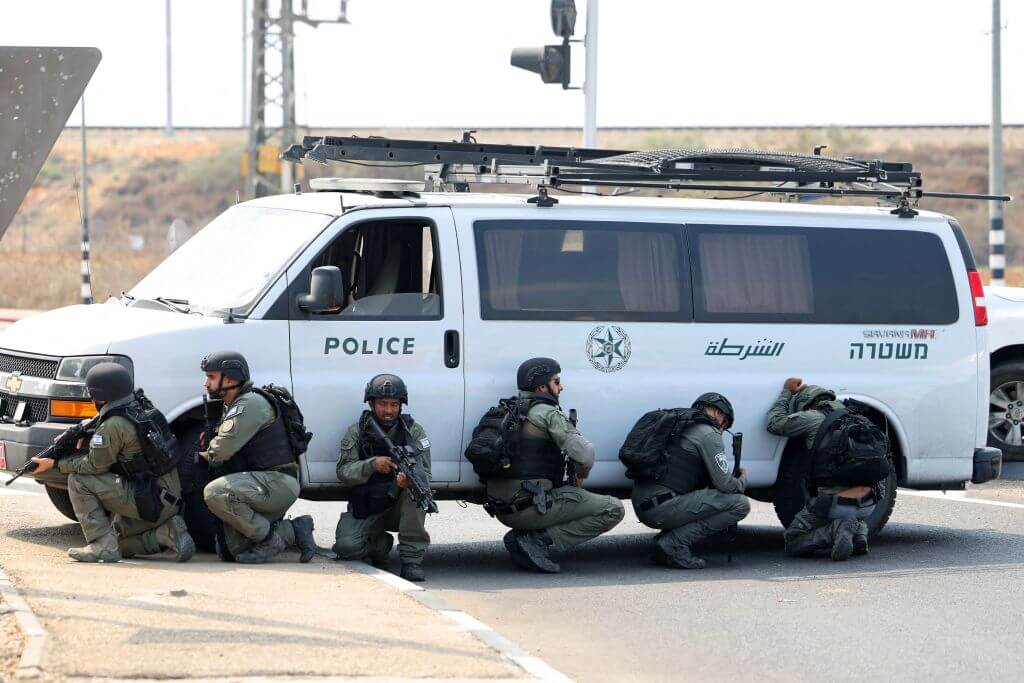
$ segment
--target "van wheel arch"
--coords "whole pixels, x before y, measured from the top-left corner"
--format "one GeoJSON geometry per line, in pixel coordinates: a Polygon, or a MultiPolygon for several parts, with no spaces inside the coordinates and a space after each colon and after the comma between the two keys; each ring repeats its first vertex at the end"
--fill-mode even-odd
{"type": "MultiPolygon", "coordinates": [[[[1024,345],[1002,347],[990,356],[990,398],[997,389],[1008,386],[1011,391],[1010,399],[1019,398],[1019,392],[1013,392],[1013,387],[1024,381],[1024,345]]],[[[993,428],[992,419],[996,417],[1002,417],[1004,425],[1009,417],[1004,417],[1001,411],[993,413],[993,405],[990,400],[987,408],[989,416],[986,439],[988,445],[999,449],[1003,452],[1004,460],[1024,460],[1024,444],[1015,444],[1005,441],[993,432],[993,428]]]]}
{"type": "MultiPolygon", "coordinates": [[[[787,443],[781,461],[775,485],[772,490],[773,504],[778,518],[784,527],[788,527],[797,513],[804,507],[809,496],[806,478],[807,464],[807,450],[799,440],[790,439],[787,443]]],[[[906,479],[906,461],[899,438],[885,417],[877,411],[872,411],[866,416],[884,429],[890,438],[891,447],[892,473],[881,485],[882,497],[873,514],[866,520],[871,536],[877,536],[884,528],[891,516],[895,505],[898,485],[906,479]]]]}

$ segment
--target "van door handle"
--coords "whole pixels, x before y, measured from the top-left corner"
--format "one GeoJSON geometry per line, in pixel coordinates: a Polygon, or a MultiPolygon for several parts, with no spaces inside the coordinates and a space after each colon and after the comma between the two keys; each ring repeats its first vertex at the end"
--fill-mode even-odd
{"type": "Polygon", "coordinates": [[[447,330],[444,336],[444,361],[447,368],[455,368],[459,366],[460,362],[460,352],[459,333],[455,330],[447,330]]]}

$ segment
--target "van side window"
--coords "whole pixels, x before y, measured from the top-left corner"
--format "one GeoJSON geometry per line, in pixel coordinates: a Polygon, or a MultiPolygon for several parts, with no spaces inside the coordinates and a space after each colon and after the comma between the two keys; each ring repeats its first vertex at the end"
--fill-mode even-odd
{"type": "Polygon", "coordinates": [[[831,324],[907,324],[938,325],[955,323],[959,316],[956,290],[947,254],[939,237],[931,233],[886,229],[844,229],[687,225],[693,264],[695,319],[700,322],[797,322],[831,324]]]}
{"type": "Polygon", "coordinates": [[[566,221],[479,221],[474,224],[481,293],[481,318],[488,319],[667,321],[690,318],[690,299],[684,251],[679,226],[664,224],[566,221]]]}
{"type": "Polygon", "coordinates": [[[328,265],[338,266],[342,272],[346,290],[344,307],[336,314],[343,317],[393,319],[441,319],[442,311],[439,262],[436,256],[437,235],[435,227],[424,220],[399,220],[360,223],[347,229],[313,263],[312,268],[328,265]]]}

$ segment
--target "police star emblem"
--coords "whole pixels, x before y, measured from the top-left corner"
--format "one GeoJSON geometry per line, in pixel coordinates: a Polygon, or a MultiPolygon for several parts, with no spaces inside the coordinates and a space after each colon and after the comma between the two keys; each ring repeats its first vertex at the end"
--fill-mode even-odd
{"type": "Polygon", "coordinates": [[[620,370],[627,364],[631,354],[631,343],[629,337],[621,327],[609,325],[595,327],[590,333],[587,343],[587,356],[592,366],[599,371],[608,373],[620,370]]]}

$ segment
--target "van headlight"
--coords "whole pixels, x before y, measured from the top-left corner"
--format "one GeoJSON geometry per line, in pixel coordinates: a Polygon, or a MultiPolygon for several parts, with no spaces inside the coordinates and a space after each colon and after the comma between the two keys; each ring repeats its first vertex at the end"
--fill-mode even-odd
{"type": "Polygon", "coordinates": [[[134,379],[134,372],[132,360],[126,356],[114,355],[94,356],[68,357],[62,359],[57,370],[56,381],[85,382],[86,375],[91,368],[100,363],[111,362],[119,364],[126,368],[134,379]]]}

